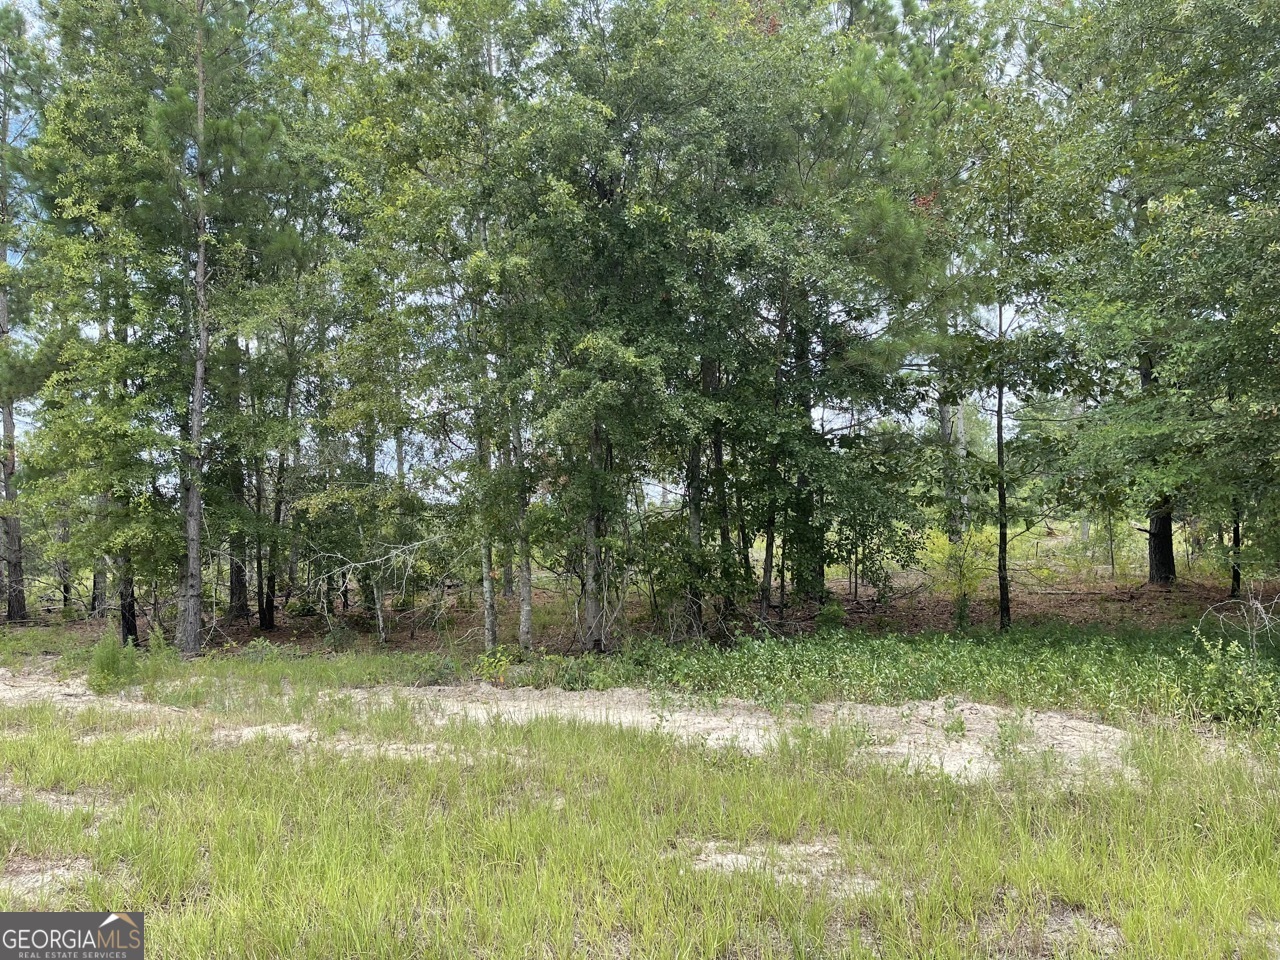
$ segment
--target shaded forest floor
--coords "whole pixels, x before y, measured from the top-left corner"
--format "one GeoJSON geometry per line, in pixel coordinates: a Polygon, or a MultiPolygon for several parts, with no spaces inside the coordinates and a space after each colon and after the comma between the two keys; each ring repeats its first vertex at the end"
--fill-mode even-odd
{"type": "MultiPolygon", "coordinates": [[[[1089,581],[1019,588],[1012,606],[1020,625],[1066,624],[1106,629],[1185,627],[1229,594],[1225,584],[1182,581],[1171,587],[1153,586],[1144,582],[1089,581]]],[[[956,624],[956,601],[918,575],[901,575],[894,593],[880,600],[864,586],[855,600],[844,580],[828,581],[833,601],[843,607],[845,627],[875,634],[913,634],[953,630],[956,624]]],[[[458,589],[434,607],[389,614],[389,646],[400,649],[480,649],[484,614],[477,596],[458,589]]],[[[544,586],[535,591],[535,645],[552,653],[582,653],[573,594],[544,586]]],[[[722,624],[709,623],[710,631],[802,635],[813,631],[822,604],[790,601],[783,611],[775,608],[763,622],[754,614],[732,616],[722,624]]],[[[326,646],[331,627],[321,615],[293,616],[283,612],[271,639],[286,638],[309,649],[326,646]]],[[[654,619],[647,601],[637,593],[628,599],[617,624],[619,634],[668,634],[671,627],[654,619]]],[[[998,625],[997,599],[992,585],[983,585],[969,601],[968,625],[979,630],[998,625]]],[[[334,621],[349,626],[365,639],[373,636],[376,628],[373,616],[356,605],[345,614],[338,610],[334,621]]],[[[518,612],[514,598],[499,599],[500,643],[515,644],[518,612]]],[[[243,643],[262,634],[251,621],[222,625],[214,635],[217,642],[243,643]]],[[[707,617],[715,618],[710,603],[707,617]]],[[[1271,593],[1280,595],[1280,583],[1271,593]]]]}
{"type": "MultiPolygon", "coordinates": [[[[388,637],[380,643],[374,612],[362,608],[353,589],[351,606],[328,617],[313,611],[300,612],[296,604],[279,604],[276,629],[263,632],[255,618],[219,621],[210,627],[209,642],[212,648],[237,648],[260,638],[306,651],[332,651],[336,633],[345,637],[345,648],[444,651],[474,655],[483,649],[483,614],[477,589],[454,588],[437,598],[399,609],[390,601],[385,612],[388,637]]],[[[1013,599],[1014,622],[1020,626],[1065,625],[1099,630],[1188,629],[1212,606],[1228,598],[1226,582],[1183,580],[1170,587],[1154,586],[1141,581],[1089,580],[1017,585],[1013,599]]],[[[879,599],[872,588],[863,585],[855,597],[844,579],[829,580],[830,601],[842,608],[844,627],[873,635],[909,635],[953,631],[957,621],[955,599],[917,571],[898,574],[894,591],[879,599]]],[[[556,584],[535,588],[534,623],[536,649],[556,654],[583,653],[574,594],[556,584]]],[[[736,634],[800,636],[813,632],[822,604],[789,602],[784,610],[775,609],[762,621],[755,606],[716,622],[714,606],[708,603],[709,631],[722,637],[736,634]]],[[[615,624],[615,636],[670,636],[672,627],[654,619],[648,600],[635,591],[624,604],[615,624]]],[[[967,605],[968,630],[993,629],[999,621],[994,583],[985,583],[976,590],[967,605]]],[[[45,607],[33,624],[95,637],[103,630],[101,621],[62,622],[55,607],[45,607]]],[[[514,598],[498,598],[500,644],[515,645],[518,610],[514,598]]],[[[1280,596],[1279,582],[1257,586],[1263,595],[1280,596]]],[[[138,623],[144,638],[151,622],[144,604],[138,623]]]]}

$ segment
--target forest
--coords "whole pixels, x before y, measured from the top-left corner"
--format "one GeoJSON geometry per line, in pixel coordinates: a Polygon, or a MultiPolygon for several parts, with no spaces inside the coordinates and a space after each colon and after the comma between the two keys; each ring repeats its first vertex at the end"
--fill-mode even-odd
{"type": "Polygon", "coordinates": [[[1018,539],[1048,538],[1090,577],[1116,577],[1117,553],[1152,584],[1167,586],[1189,571],[1231,593],[1276,575],[1280,404],[1276,119],[1280,22],[1273,4],[1154,0],[794,4],[764,0],[465,0],[382,3],[48,0],[35,9],[6,6],[0,31],[0,179],[4,578],[9,623],[110,617],[124,640],[166,635],[184,652],[275,629],[290,614],[322,618],[321,635],[427,633],[464,597],[485,645],[540,646],[535,597],[550,596],[577,649],[608,651],[637,626],[672,639],[722,639],[829,607],[836,592],[876,603],[921,569],[948,596],[957,626],[989,581],[1002,629],[1018,617],[1019,589],[1039,576],[1018,560],[1018,539]]]}
{"type": "Polygon", "coordinates": [[[123,959],[359,960],[1277,960],[1280,940],[1280,0],[36,0],[0,0],[0,614],[0,957],[72,960],[32,939],[84,922],[123,959]]]}

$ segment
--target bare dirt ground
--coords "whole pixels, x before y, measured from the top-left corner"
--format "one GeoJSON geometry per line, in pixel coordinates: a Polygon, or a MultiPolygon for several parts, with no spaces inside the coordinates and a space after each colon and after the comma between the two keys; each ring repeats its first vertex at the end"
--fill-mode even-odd
{"type": "Polygon", "coordinates": [[[450,687],[382,687],[338,693],[367,706],[409,702],[420,715],[441,724],[455,718],[476,721],[522,723],[541,717],[670,733],[684,740],[760,754],[775,744],[783,734],[807,728],[822,731],[849,727],[866,731],[871,741],[865,755],[903,764],[914,770],[936,769],[961,779],[976,779],[995,774],[1003,756],[1052,752],[1067,770],[1121,768],[1127,735],[1116,727],[1059,712],[1016,710],[956,700],[916,701],[897,706],[844,703],[820,704],[807,713],[784,717],[742,700],[724,700],[713,706],[668,700],[636,688],[569,692],[555,689],[499,688],[485,684],[450,687]]]}
{"type": "Polygon", "coordinates": [[[978,927],[978,939],[986,957],[1019,960],[1026,958],[1053,958],[1075,956],[1110,957],[1120,952],[1125,942],[1119,927],[1078,907],[1056,902],[1031,904],[1028,911],[1015,910],[1017,896],[1003,894],[997,897],[997,910],[981,921],[978,927]],[[1028,920],[1026,913],[1032,914],[1037,919],[1028,920]]]}
{"type": "Polygon", "coordinates": [[[42,896],[55,893],[86,879],[91,875],[91,864],[86,859],[56,860],[44,860],[18,856],[9,856],[0,875],[0,890],[20,901],[38,901],[42,896]]]}
{"type": "MultiPolygon", "coordinates": [[[[424,688],[386,686],[328,692],[324,700],[349,702],[365,712],[408,706],[422,733],[440,729],[453,721],[521,724],[540,718],[669,733],[678,739],[716,749],[763,753],[788,733],[856,729],[857,757],[972,780],[995,775],[1005,759],[1018,754],[1052,754],[1065,771],[1090,769],[1123,772],[1126,732],[1079,716],[1050,711],[1022,711],[956,700],[917,701],[895,706],[842,703],[820,704],[809,710],[778,714],[748,702],[728,700],[713,704],[678,700],[635,689],[573,692],[473,685],[424,688]]],[[[373,755],[415,759],[475,762],[458,747],[445,742],[377,743],[344,735],[326,736],[305,723],[238,723],[226,715],[143,702],[138,691],[103,697],[90,691],[82,678],[63,678],[37,670],[18,672],[0,669],[0,706],[51,705],[70,714],[96,710],[108,722],[85,739],[111,735],[158,736],[177,730],[198,730],[217,746],[231,748],[263,739],[281,740],[299,751],[326,750],[341,756],[373,755]]],[[[883,891],[881,881],[851,864],[834,837],[789,844],[733,844],[718,840],[673,850],[689,858],[693,869],[733,874],[762,872],[781,884],[845,898],[872,897],[883,891]]],[[[1119,929],[1073,906],[1056,903],[1019,904],[1003,902],[974,928],[981,946],[990,957],[1110,956],[1124,948],[1119,929]]],[[[38,902],[83,883],[93,870],[86,860],[42,860],[10,855],[0,873],[0,890],[23,902],[38,902]]],[[[110,809],[110,802],[98,796],[63,795],[0,782],[0,808],[35,801],[63,811],[110,809]]],[[[519,752],[501,754],[520,763],[519,752]]]]}
{"type": "MultiPolygon", "coordinates": [[[[330,693],[327,700],[348,699],[367,710],[407,703],[424,726],[441,725],[456,719],[480,722],[526,723],[539,717],[668,733],[686,741],[757,754],[770,749],[783,735],[801,730],[853,729],[869,740],[864,756],[904,765],[913,770],[937,770],[961,779],[977,779],[997,773],[1002,759],[1017,754],[1052,753],[1066,771],[1088,769],[1121,770],[1127,737],[1121,729],[1077,716],[1051,711],[1025,711],[955,700],[919,701],[893,706],[846,703],[819,704],[808,712],[782,716],[745,701],[726,700],[714,705],[679,701],[635,689],[569,692],[555,689],[499,688],[484,683],[446,687],[375,687],[330,693]]],[[[141,701],[127,694],[101,698],[90,691],[82,678],[62,679],[47,673],[0,671],[0,705],[50,704],[71,711],[98,708],[134,716],[136,735],[154,735],[172,727],[207,725],[216,745],[234,745],[262,737],[282,739],[298,747],[321,746],[345,754],[378,754],[409,759],[446,756],[449,752],[433,744],[386,744],[347,738],[326,739],[304,724],[236,725],[225,718],[141,701]]]]}
{"type": "Polygon", "coordinates": [[[826,889],[839,896],[862,895],[876,892],[881,886],[878,880],[861,872],[847,869],[839,853],[837,840],[833,839],[769,846],[754,844],[741,847],[715,841],[698,846],[693,852],[693,869],[726,873],[765,871],[779,882],[811,889],[826,889]]]}

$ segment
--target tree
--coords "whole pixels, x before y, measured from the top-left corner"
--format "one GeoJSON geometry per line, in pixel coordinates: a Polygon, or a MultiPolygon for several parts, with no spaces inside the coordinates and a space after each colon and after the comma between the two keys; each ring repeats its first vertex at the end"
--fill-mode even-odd
{"type": "Polygon", "coordinates": [[[20,265],[27,252],[25,229],[34,214],[33,197],[24,174],[24,152],[35,131],[38,101],[47,71],[38,46],[29,39],[26,19],[16,7],[8,4],[0,8],[0,425],[3,450],[0,460],[0,481],[5,506],[3,524],[7,616],[10,621],[24,621],[27,615],[21,518],[17,508],[15,403],[34,391],[32,359],[13,329],[20,316],[20,265]]]}

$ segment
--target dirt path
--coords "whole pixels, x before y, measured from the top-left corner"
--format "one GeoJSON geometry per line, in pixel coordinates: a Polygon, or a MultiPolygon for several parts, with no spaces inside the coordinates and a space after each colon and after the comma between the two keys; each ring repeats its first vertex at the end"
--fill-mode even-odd
{"type": "MultiPolygon", "coordinates": [[[[683,740],[756,754],[769,750],[787,731],[856,728],[870,736],[864,755],[917,770],[934,769],[966,781],[990,776],[998,771],[1003,757],[1052,751],[1067,772],[1086,768],[1121,769],[1128,735],[1117,728],[1060,712],[1025,711],[955,700],[915,701],[897,707],[850,703],[819,704],[806,713],[782,717],[746,701],[726,700],[713,707],[627,688],[572,692],[555,689],[499,688],[484,683],[449,687],[382,687],[333,691],[321,698],[332,703],[348,699],[366,710],[407,703],[425,727],[456,721],[523,723],[545,717],[577,722],[670,733],[683,740]]],[[[331,743],[309,727],[297,724],[237,724],[232,718],[145,702],[125,696],[98,696],[90,691],[82,678],[61,679],[47,674],[0,671],[0,705],[16,706],[49,703],[72,712],[96,707],[140,716],[150,734],[171,727],[208,725],[213,742],[231,746],[260,737],[279,737],[299,747],[323,746],[348,755],[379,753],[408,757],[448,755],[427,745],[378,744],[346,739],[331,743]]]]}

